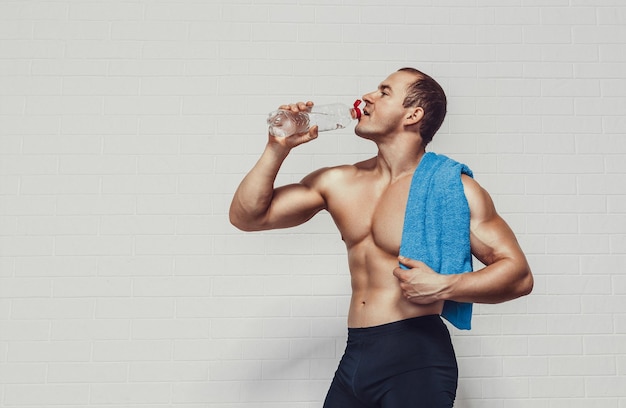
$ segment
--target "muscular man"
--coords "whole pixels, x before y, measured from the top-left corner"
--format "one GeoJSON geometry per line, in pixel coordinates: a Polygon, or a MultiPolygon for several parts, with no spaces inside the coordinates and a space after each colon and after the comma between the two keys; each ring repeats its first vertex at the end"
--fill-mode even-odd
{"type": "MultiPolygon", "coordinates": [[[[357,135],[376,144],[379,152],[375,157],[355,164],[320,169],[309,174],[299,183],[274,188],[276,175],[291,149],[318,137],[315,125],[306,133],[283,138],[269,137],[266,147],[259,160],[238,187],[231,204],[230,221],[245,232],[290,227],[304,223],[323,209],[330,213],[346,245],[352,285],[352,294],[348,316],[348,345],[325,401],[325,408],[453,407],[457,383],[457,366],[448,331],[439,316],[446,300],[461,302],[499,303],[528,294],[532,290],[533,280],[528,263],[511,229],[497,213],[489,195],[473,178],[461,174],[462,188],[470,209],[469,240],[472,254],[486,266],[471,273],[443,275],[419,260],[399,256],[406,206],[413,175],[426,151],[426,147],[443,121],[446,111],[446,97],[439,84],[426,74],[411,68],[403,68],[387,77],[376,90],[363,96],[365,107],[355,129],[357,135]]],[[[298,103],[279,107],[297,112],[310,109],[313,102],[298,103]]]]}

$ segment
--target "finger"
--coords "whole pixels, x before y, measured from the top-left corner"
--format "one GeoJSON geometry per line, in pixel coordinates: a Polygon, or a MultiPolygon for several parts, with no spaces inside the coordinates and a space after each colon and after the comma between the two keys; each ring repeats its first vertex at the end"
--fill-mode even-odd
{"type": "Polygon", "coordinates": [[[402,256],[398,256],[398,261],[402,264],[410,268],[417,268],[424,264],[420,261],[419,261],[402,256]]]}
{"type": "Polygon", "coordinates": [[[399,285],[405,295],[411,295],[412,292],[413,294],[413,290],[412,285],[409,284],[404,282],[401,282],[399,285]]]}
{"type": "Polygon", "coordinates": [[[296,112],[303,111],[310,111],[310,110],[314,105],[315,104],[311,101],[304,102],[300,101],[295,103],[285,104],[280,105],[278,109],[283,110],[287,110],[296,112]]]}
{"type": "Polygon", "coordinates": [[[399,256],[398,257],[398,261],[401,265],[402,264],[406,266],[409,266],[411,259],[401,255],[399,256]]]}
{"type": "Polygon", "coordinates": [[[278,109],[280,110],[291,111],[297,112],[299,110],[298,108],[298,104],[296,103],[292,103],[290,104],[284,104],[280,105],[278,109]]]}
{"type": "Polygon", "coordinates": [[[402,283],[407,281],[408,279],[408,275],[409,271],[401,268],[399,267],[398,267],[393,270],[393,272],[394,276],[402,283]]]}
{"type": "Polygon", "coordinates": [[[297,103],[297,107],[299,111],[308,111],[313,105],[314,104],[310,101],[305,102],[299,102],[297,103]]]}

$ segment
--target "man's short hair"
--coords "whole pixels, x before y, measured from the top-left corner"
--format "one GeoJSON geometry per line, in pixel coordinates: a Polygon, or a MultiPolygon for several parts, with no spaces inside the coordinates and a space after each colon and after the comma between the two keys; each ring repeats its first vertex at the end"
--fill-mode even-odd
{"type": "Polygon", "coordinates": [[[404,108],[413,107],[421,107],[424,111],[424,116],[420,124],[420,133],[424,145],[428,144],[443,123],[447,110],[447,99],[443,88],[430,76],[414,68],[406,67],[397,71],[409,72],[417,75],[417,80],[410,85],[407,90],[407,94],[403,103],[404,108]]]}

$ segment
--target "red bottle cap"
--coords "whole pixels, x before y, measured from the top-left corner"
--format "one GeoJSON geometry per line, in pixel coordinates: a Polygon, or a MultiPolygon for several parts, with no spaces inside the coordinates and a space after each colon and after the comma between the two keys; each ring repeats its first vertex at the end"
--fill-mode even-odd
{"type": "Polygon", "coordinates": [[[355,119],[359,119],[362,115],[362,113],[359,107],[359,105],[363,102],[359,99],[357,99],[354,103],[353,105],[355,114],[355,119]]]}

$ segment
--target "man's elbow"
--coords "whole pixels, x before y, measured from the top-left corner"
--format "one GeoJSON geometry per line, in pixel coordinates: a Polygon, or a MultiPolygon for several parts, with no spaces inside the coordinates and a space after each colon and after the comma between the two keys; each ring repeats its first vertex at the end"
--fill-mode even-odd
{"type": "Polygon", "coordinates": [[[238,229],[242,231],[247,232],[252,231],[248,228],[247,228],[245,224],[240,222],[239,220],[231,215],[230,217],[229,215],[229,220],[231,224],[232,225],[238,229]]]}
{"type": "Polygon", "coordinates": [[[249,232],[260,231],[265,229],[262,222],[260,217],[252,217],[235,209],[231,207],[229,213],[229,220],[231,224],[240,230],[245,232],[249,232]]]}
{"type": "Polygon", "coordinates": [[[232,225],[238,229],[242,231],[247,232],[257,231],[260,229],[254,227],[253,224],[244,220],[233,212],[231,211],[229,214],[229,220],[232,225]]]}
{"type": "Polygon", "coordinates": [[[523,276],[521,277],[517,286],[517,297],[527,296],[532,292],[534,285],[534,279],[531,271],[529,266],[527,265],[524,270],[523,276]]]}

